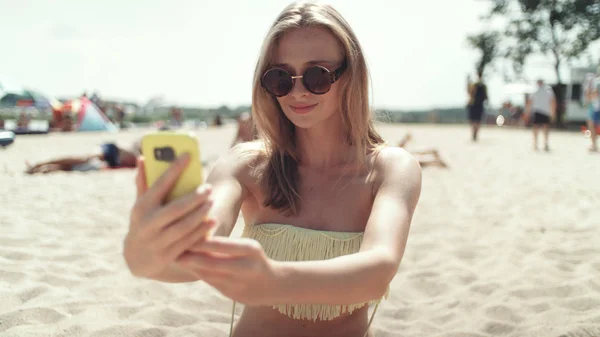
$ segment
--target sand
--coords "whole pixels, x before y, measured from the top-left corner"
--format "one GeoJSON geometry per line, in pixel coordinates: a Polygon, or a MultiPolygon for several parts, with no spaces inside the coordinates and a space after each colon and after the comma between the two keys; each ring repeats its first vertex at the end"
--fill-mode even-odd
{"type": "MultiPolygon", "coordinates": [[[[423,169],[423,191],[413,222],[407,250],[400,269],[391,286],[391,297],[381,305],[374,322],[376,337],[403,336],[474,337],[487,336],[600,336],[600,156],[587,153],[587,140],[579,133],[554,133],[551,138],[552,152],[532,152],[530,131],[526,130],[485,127],[479,143],[471,144],[466,126],[384,125],[379,127],[385,138],[395,144],[409,128],[414,137],[408,148],[437,147],[450,166],[446,169],[432,167],[423,169]]],[[[129,274],[122,257],[122,241],[128,227],[128,213],[134,199],[134,170],[66,173],[32,176],[23,175],[25,159],[34,162],[59,156],[90,153],[100,142],[116,140],[124,146],[142,134],[144,130],[131,130],[115,134],[58,134],[18,137],[16,143],[0,153],[0,323],[0,336],[146,336],[227,336],[232,302],[205,284],[169,284],[134,278],[129,274]]],[[[216,130],[198,130],[205,158],[211,162],[228,148],[236,130],[229,126],[216,130]]],[[[242,223],[238,221],[235,233],[239,234],[242,223]]]]}

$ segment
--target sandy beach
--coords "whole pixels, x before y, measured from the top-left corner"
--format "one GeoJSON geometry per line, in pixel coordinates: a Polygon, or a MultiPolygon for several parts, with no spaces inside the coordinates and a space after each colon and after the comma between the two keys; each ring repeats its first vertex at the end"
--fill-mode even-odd
{"type": "MultiPolygon", "coordinates": [[[[468,126],[402,125],[380,125],[379,129],[390,143],[396,144],[406,131],[412,132],[413,138],[407,149],[436,147],[449,165],[448,169],[429,167],[423,168],[423,190],[414,218],[405,257],[391,287],[390,297],[380,307],[373,323],[375,336],[479,337],[488,336],[600,336],[600,154],[587,153],[588,141],[581,133],[554,132],[551,136],[551,153],[532,151],[530,130],[484,127],[479,143],[471,143],[468,126]]],[[[134,170],[127,169],[28,176],[24,173],[25,161],[36,162],[66,155],[88,154],[104,141],[115,141],[126,146],[143,134],[145,130],[131,130],[118,133],[83,133],[19,136],[14,144],[0,154],[0,336],[79,336],[102,337],[122,336],[163,337],[204,336],[225,337],[228,333],[232,302],[203,283],[170,284],[134,278],[129,273],[122,257],[122,242],[128,226],[128,214],[134,200],[134,170]]],[[[197,130],[205,160],[212,162],[228,149],[236,131],[231,125],[219,129],[197,130]]],[[[239,219],[234,235],[239,235],[243,223],[239,219]]]]}

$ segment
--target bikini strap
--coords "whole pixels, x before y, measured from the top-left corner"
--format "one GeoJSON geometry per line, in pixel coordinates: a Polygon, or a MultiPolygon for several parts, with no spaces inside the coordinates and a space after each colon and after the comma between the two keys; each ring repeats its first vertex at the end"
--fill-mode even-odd
{"type": "Polygon", "coordinates": [[[234,300],[233,303],[231,317],[230,328],[229,337],[232,337],[233,327],[234,322],[234,318],[236,302],[234,300]]]}
{"type": "Polygon", "coordinates": [[[368,323],[365,333],[363,337],[367,337],[367,336],[369,332],[370,327],[372,323],[376,312],[380,303],[379,302],[375,304],[374,308],[368,323]]]}

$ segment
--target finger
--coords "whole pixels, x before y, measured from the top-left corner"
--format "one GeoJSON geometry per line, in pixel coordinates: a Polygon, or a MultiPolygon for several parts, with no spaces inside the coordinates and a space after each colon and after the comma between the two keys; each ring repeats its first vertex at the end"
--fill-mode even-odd
{"type": "Polygon", "coordinates": [[[207,253],[203,253],[185,252],[176,260],[181,264],[193,270],[198,273],[203,275],[211,273],[214,274],[218,274],[235,275],[248,268],[245,259],[237,257],[228,257],[220,256],[222,257],[213,256],[207,253]]]}
{"type": "MultiPolygon", "coordinates": [[[[207,216],[208,212],[212,206],[212,201],[208,201],[200,206],[200,207],[174,222],[170,221],[163,229],[151,228],[149,230],[157,233],[151,233],[158,236],[158,240],[157,244],[159,248],[165,248],[201,227],[207,227],[202,225],[207,216]]],[[[151,227],[155,227],[154,223],[151,227]]],[[[207,231],[210,228],[206,228],[207,231]]]]}
{"type": "Polygon", "coordinates": [[[193,247],[193,251],[200,252],[218,253],[225,254],[232,256],[241,256],[256,255],[262,253],[263,251],[262,247],[258,241],[247,238],[232,238],[219,236],[215,236],[200,243],[193,247]]]}
{"type": "Polygon", "coordinates": [[[163,228],[184,217],[190,213],[202,209],[207,214],[213,201],[208,199],[212,191],[210,185],[202,185],[200,188],[182,197],[172,201],[167,205],[161,208],[152,215],[152,222],[158,226],[152,230],[158,231],[156,232],[163,230],[163,228]],[[203,206],[208,204],[209,208],[207,209],[202,208],[203,206]]]}
{"type": "Polygon", "coordinates": [[[166,171],[159,178],[154,184],[148,191],[148,195],[149,201],[155,205],[159,204],[167,197],[168,193],[172,190],[181,174],[189,162],[189,154],[184,154],[176,159],[166,171]]]}
{"type": "Polygon", "coordinates": [[[206,237],[214,227],[216,224],[216,220],[210,219],[202,222],[200,226],[194,229],[189,233],[183,237],[176,241],[171,244],[166,250],[165,256],[168,261],[174,261],[187,250],[197,242],[202,239],[206,237]]]}
{"type": "Polygon", "coordinates": [[[145,173],[144,158],[140,156],[137,160],[137,166],[138,168],[136,178],[137,198],[139,198],[142,194],[146,192],[147,188],[145,173]]]}

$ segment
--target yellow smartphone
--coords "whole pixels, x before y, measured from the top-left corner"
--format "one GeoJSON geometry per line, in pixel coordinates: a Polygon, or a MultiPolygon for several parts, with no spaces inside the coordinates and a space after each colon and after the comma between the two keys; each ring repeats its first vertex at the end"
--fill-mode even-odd
{"type": "Polygon", "coordinates": [[[201,160],[201,156],[199,142],[196,136],[192,133],[173,131],[160,131],[147,134],[143,137],[141,142],[142,154],[144,158],[146,183],[150,188],[158,179],[172,164],[177,158],[186,153],[190,155],[190,161],[166,199],[167,202],[189,193],[197,189],[204,181],[203,166],[201,160]]]}

